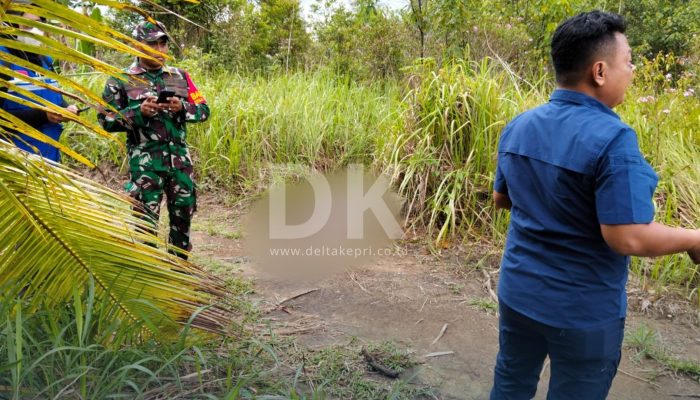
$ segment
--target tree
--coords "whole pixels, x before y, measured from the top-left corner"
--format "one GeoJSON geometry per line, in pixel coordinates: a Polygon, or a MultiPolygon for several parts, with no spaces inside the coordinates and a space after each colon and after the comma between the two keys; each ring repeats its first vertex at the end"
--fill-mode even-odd
{"type": "MultiPolygon", "coordinates": [[[[231,20],[247,2],[246,0],[209,0],[202,2],[186,0],[147,0],[139,3],[144,12],[165,24],[177,45],[173,47],[174,54],[179,57],[183,48],[197,47],[211,52],[212,36],[216,32],[220,24],[224,24],[231,20]]],[[[110,22],[112,27],[127,35],[144,16],[129,10],[120,10],[111,11],[110,22]]]]}
{"type": "Polygon", "coordinates": [[[379,8],[375,0],[361,0],[353,3],[353,9],[347,11],[344,7],[328,8],[323,20],[315,24],[314,29],[317,39],[317,55],[320,59],[321,64],[329,66],[335,72],[356,79],[365,79],[369,80],[382,79],[398,75],[409,58],[409,49],[411,45],[411,35],[406,25],[398,15],[379,8]]]}
{"type": "Polygon", "coordinates": [[[260,17],[259,32],[264,32],[263,34],[266,39],[261,45],[262,54],[279,64],[284,66],[285,72],[289,70],[290,65],[294,66],[302,60],[303,52],[307,49],[310,40],[306,31],[304,22],[301,16],[301,11],[299,0],[259,0],[260,8],[260,17]]]}
{"type": "Polygon", "coordinates": [[[660,53],[665,54],[672,53],[678,56],[685,56],[691,51],[694,39],[697,41],[697,33],[700,29],[700,2],[687,0],[674,0],[662,2],[653,0],[624,1],[623,13],[627,20],[629,28],[628,36],[632,45],[636,52],[649,58],[653,58],[660,53]]]}
{"type": "Polygon", "coordinates": [[[411,20],[418,33],[420,45],[420,59],[425,58],[425,47],[427,32],[428,34],[429,19],[428,0],[410,0],[411,20]]]}

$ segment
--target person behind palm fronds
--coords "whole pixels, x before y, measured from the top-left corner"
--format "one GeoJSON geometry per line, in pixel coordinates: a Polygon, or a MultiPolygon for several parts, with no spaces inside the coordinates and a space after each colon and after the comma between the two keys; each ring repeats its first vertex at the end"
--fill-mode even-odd
{"type": "MultiPolygon", "coordinates": [[[[0,107],[14,116],[58,142],[64,128],[61,123],[65,121],[64,117],[59,114],[42,111],[8,99],[0,98],[0,107]]],[[[0,51],[25,60],[37,66],[34,70],[11,63],[0,63],[5,67],[31,78],[40,79],[51,85],[57,85],[56,81],[42,76],[41,69],[54,72],[53,60],[48,56],[11,48],[0,46],[0,51]]],[[[40,155],[45,158],[56,162],[60,162],[60,151],[52,145],[37,140],[19,132],[11,132],[10,139],[17,147],[28,152],[40,155]]],[[[11,83],[59,106],[75,114],[79,113],[76,105],[69,105],[60,93],[33,84],[7,75],[0,74],[0,78],[11,83]]],[[[33,37],[19,35],[13,39],[26,44],[38,46],[42,43],[33,37]]],[[[9,11],[8,14],[21,15],[25,18],[37,21],[41,19],[34,14],[9,11]]],[[[19,26],[19,28],[37,35],[43,35],[42,31],[35,27],[19,26]]],[[[1,90],[26,100],[21,94],[2,88],[1,90]]]]}
{"type": "MultiPolygon", "coordinates": [[[[116,109],[116,113],[101,112],[98,116],[98,120],[105,130],[113,132],[126,131],[129,169],[129,181],[125,186],[126,191],[143,206],[142,212],[155,230],[159,217],[161,201],[165,193],[170,224],[169,242],[176,247],[189,252],[192,248],[190,237],[191,220],[196,209],[196,189],[193,174],[193,165],[187,143],[186,123],[202,122],[208,119],[210,111],[205,99],[193,82],[188,72],[181,69],[165,65],[163,55],[152,51],[154,59],[137,58],[133,64],[125,70],[127,82],[111,77],[106,83],[103,93],[104,100],[116,109]],[[159,95],[165,91],[175,93],[163,102],[157,102],[159,95]]],[[[160,53],[167,54],[170,37],[163,23],[145,21],[138,24],[133,33],[134,38],[160,53]]],[[[187,259],[186,253],[177,252],[178,256],[187,259]]]]}

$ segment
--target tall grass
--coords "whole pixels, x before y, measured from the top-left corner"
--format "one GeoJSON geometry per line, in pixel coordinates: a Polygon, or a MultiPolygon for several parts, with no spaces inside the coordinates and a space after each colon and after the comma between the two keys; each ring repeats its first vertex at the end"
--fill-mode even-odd
{"type": "MultiPolygon", "coordinates": [[[[385,82],[375,85],[363,85],[325,73],[297,73],[267,77],[223,73],[215,76],[194,76],[212,107],[212,118],[207,124],[190,126],[188,137],[196,159],[196,170],[201,182],[225,188],[242,197],[263,191],[271,180],[331,169],[357,162],[368,164],[390,176],[405,199],[407,221],[427,227],[434,244],[447,246],[452,240],[461,238],[502,241],[509,216],[492,208],[490,196],[494,174],[498,139],[501,129],[516,114],[546,101],[554,85],[546,76],[535,82],[527,82],[514,75],[506,66],[487,58],[478,62],[461,62],[439,69],[427,62],[406,69],[406,82],[385,82]]],[[[700,198],[696,189],[700,176],[700,137],[695,132],[700,120],[700,101],[692,89],[699,79],[689,76],[676,80],[666,80],[664,68],[668,59],[643,63],[624,104],[615,110],[638,132],[642,150],[661,177],[657,193],[658,219],[670,225],[700,226],[700,198]]],[[[698,270],[683,255],[634,262],[635,270],[655,281],[682,283],[692,290],[699,283],[698,270]]],[[[93,161],[108,160],[120,164],[123,157],[114,145],[92,139],[87,143],[81,135],[69,135],[69,139],[93,161]]],[[[90,78],[95,90],[101,90],[102,80],[90,78]]]]}
{"type": "MultiPolygon", "coordinates": [[[[278,342],[273,339],[264,342],[253,336],[243,334],[237,337],[216,337],[195,335],[188,324],[182,327],[179,337],[175,341],[161,340],[158,335],[139,338],[139,326],[107,318],[110,311],[106,304],[97,301],[92,282],[82,296],[76,293],[73,302],[62,307],[45,307],[29,312],[21,298],[3,300],[0,304],[0,398],[17,400],[22,399],[225,399],[252,398],[255,392],[277,394],[289,393],[289,382],[283,379],[271,379],[270,375],[279,367],[276,353],[278,342]],[[107,320],[115,321],[107,326],[103,323],[107,320]]],[[[243,296],[242,292],[231,296],[243,296]]]]}
{"type": "MultiPolygon", "coordinates": [[[[666,68],[674,64],[674,60],[667,57],[657,57],[656,59],[643,61],[637,70],[635,84],[628,94],[626,101],[618,110],[622,118],[637,131],[641,149],[660,177],[656,195],[657,221],[670,225],[691,228],[700,228],[700,195],[698,191],[700,180],[700,136],[698,132],[700,121],[700,100],[696,91],[698,80],[690,74],[675,79],[666,73],[666,68]]],[[[700,270],[684,254],[652,259],[637,259],[633,264],[633,270],[654,282],[682,284],[691,292],[697,289],[700,278],[700,270]]]]}
{"type": "Polygon", "coordinates": [[[73,303],[57,308],[41,307],[38,311],[26,312],[25,303],[21,298],[11,299],[5,298],[0,307],[0,397],[7,395],[14,399],[27,398],[106,398],[110,396],[137,398],[166,381],[179,377],[185,357],[177,357],[169,360],[176,352],[191,353],[192,349],[185,346],[183,340],[174,345],[164,344],[161,348],[153,338],[135,342],[127,338],[139,337],[140,327],[117,321],[109,325],[103,324],[110,311],[106,304],[96,301],[94,287],[92,283],[83,297],[76,292],[73,303]]]}
{"type": "Polygon", "coordinates": [[[503,213],[496,213],[491,206],[490,196],[495,167],[499,133],[508,121],[518,112],[541,102],[545,95],[540,83],[536,86],[522,81],[491,59],[484,59],[480,62],[459,62],[436,71],[431,63],[419,64],[409,70],[411,89],[403,100],[409,107],[405,115],[404,130],[391,138],[390,145],[385,155],[385,165],[408,202],[407,213],[409,217],[426,225],[437,244],[444,244],[457,233],[464,233],[471,238],[490,237],[504,232],[507,220],[503,213]]]}
{"type": "Polygon", "coordinates": [[[222,75],[207,80],[202,87],[214,112],[209,123],[204,126],[192,126],[189,140],[199,159],[197,168],[201,176],[241,193],[262,190],[281,165],[296,164],[323,171],[353,163],[372,164],[377,149],[383,146],[389,134],[402,129],[401,106],[397,86],[365,86],[324,73],[308,74],[295,73],[271,78],[222,75]]]}

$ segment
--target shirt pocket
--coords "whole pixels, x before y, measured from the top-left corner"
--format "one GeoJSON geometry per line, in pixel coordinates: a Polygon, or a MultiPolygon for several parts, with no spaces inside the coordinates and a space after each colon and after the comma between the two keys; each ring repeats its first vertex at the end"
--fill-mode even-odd
{"type": "Polygon", "coordinates": [[[137,82],[126,85],[125,90],[128,100],[139,101],[144,99],[148,96],[154,96],[157,94],[153,89],[147,82],[143,83],[137,82]]]}
{"type": "Polygon", "coordinates": [[[183,78],[176,76],[166,76],[164,79],[165,89],[173,91],[175,94],[175,96],[185,99],[188,97],[188,88],[187,81],[183,78]]]}

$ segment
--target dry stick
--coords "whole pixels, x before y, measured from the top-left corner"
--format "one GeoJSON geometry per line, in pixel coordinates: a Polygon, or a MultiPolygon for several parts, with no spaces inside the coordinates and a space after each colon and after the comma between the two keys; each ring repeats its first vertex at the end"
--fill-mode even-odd
{"type": "Polygon", "coordinates": [[[166,380],[176,380],[183,381],[196,380],[201,376],[209,373],[213,371],[210,369],[206,369],[199,372],[194,372],[187,375],[182,376],[178,378],[170,378],[166,380]]]}
{"type": "Polygon", "coordinates": [[[623,370],[620,368],[618,368],[618,371],[630,377],[646,383],[655,387],[658,389],[662,388],[660,386],[660,385],[654,383],[649,380],[640,377],[632,374],[623,370]]]}
{"type": "Polygon", "coordinates": [[[432,345],[434,345],[444,334],[449,324],[445,323],[442,328],[439,334],[434,340],[431,344],[432,345]]]}
{"type": "Polygon", "coordinates": [[[425,358],[428,358],[441,356],[450,355],[454,354],[454,351],[444,351],[442,352],[436,352],[425,355],[425,358]]]}
{"type": "MultiPolygon", "coordinates": [[[[176,385],[172,382],[168,382],[161,386],[153,389],[145,393],[146,397],[157,394],[162,394],[171,387],[176,385]]],[[[191,381],[189,380],[196,381],[200,376],[211,372],[211,369],[206,369],[200,372],[196,372],[180,377],[179,380],[184,381],[191,381]]]]}
{"type": "Polygon", "coordinates": [[[421,313],[423,309],[429,298],[429,297],[426,296],[426,298],[421,307],[419,311],[419,313],[421,313]]]}
{"type": "Polygon", "coordinates": [[[487,273],[485,269],[481,269],[482,273],[486,279],[486,281],[484,284],[487,289],[492,300],[498,304],[498,298],[495,292],[493,291],[491,283],[491,276],[487,273]]]}
{"type": "Polygon", "coordinates": [[[311,289],[293,296],[287,298],[277,303],[277,307],[281,306],[282,304],[286,302],[300,297],[305,295],[319,290],[319,288],[314,288],[312,289],[311,289]]]}
{"type": "Polygon", "coordinates": [[[695,398],[700,398],[700,394],[668,394],[668,396],[673,397],[678,397],[695,398]]]}

